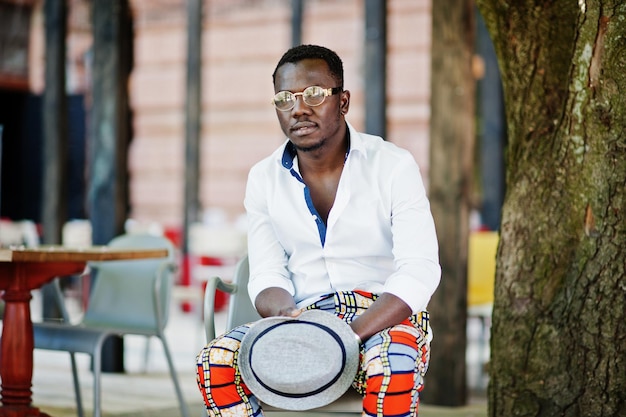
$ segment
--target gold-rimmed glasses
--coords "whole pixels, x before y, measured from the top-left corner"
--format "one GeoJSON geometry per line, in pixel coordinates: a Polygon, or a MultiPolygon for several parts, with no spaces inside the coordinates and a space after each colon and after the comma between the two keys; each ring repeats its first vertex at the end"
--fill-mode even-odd
{"type": "Polygon", "coordinates": [[[272,100],[272,104],[280,111],[288,111],[294,108],[298,96],[302,96],[304,103],[311,107],[319,106],[324,102],[326,97],[332,95],[336,94],[342,91],[342,87],[326,88],[318,86],[310,86],[299,93],[295,93],[288,91],[281,91],[275,94],[272,100]]]}

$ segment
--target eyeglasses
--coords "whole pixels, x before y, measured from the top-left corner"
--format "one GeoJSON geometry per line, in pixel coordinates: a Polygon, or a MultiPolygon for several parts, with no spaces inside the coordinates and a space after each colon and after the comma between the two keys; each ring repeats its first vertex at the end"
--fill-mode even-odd
{"type": "Polygon", "coordinates": [[[342,91],[342,87],[326,88],[326,89],[319,86],[308,86],[303,92],[297,93],[293,93],[289,91],[281,91],[276,94],[272,100],[272,103],[278,111],[288,111],[294,108],[298,95],[302,96],[304,103],[311,107],[319,106],[324,102],[326,97],[332,95],[336,94],[342,91]]]}

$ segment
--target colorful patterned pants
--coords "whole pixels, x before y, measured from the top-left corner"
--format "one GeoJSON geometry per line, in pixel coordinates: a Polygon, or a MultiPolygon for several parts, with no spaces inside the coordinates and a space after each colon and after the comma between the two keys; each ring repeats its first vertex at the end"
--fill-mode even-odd
{"type": "MultiPolygon", "coordinates": [[[[432,333],[429,326],[427,311],[408,318],[402,323],[377,333],[361,345],[360,366],[352,386],[363,395],[363,416],[418,416],[419,394],[423,387],[423,377],[427,371],[432,333]]],[[[246,386],[239,372],[237,364],[237,356],[241,340],[250,326],[243,324],[210,342],[197,356],[197,382],[205,402],[208,416],[214,417],[257,416],[263,415],[259,402],[246,386]]],[[[378,296],[366,292],[356,291],[330,294],[306,309],[328,310],[349,323],[365,311],[375,300],[378,296]]]]}

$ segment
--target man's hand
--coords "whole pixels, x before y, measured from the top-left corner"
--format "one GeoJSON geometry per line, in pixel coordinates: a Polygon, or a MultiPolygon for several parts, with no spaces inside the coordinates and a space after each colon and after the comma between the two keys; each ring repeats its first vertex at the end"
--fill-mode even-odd
{"type": "Polygon", "coordinates": [[[298,317],[301,313],[302,312],[300,309],[292,307],[288,307],[290,308],[283,309],[279,311],[278,316],[293,317],[298,317]]]}
{"type": "Polygon", "coordinates": [[[350,326],[357,335],[363,342],[379,331],[398,324],[409,317],[412,313],[410,307],[403,301],[394,295],[387,293],[383,293],[364,313],[353,321],[350,326]]]}
{"type": "Polygon", "coordinates": [[[297,308],[292,296],[285,290],[281,288],[273,287],[264,290],[258,295],[255,301],[255,306],[257,310],[262,317],[282,316],[291,317],[296,317],[301,314],[301,310],[297,308]]]}

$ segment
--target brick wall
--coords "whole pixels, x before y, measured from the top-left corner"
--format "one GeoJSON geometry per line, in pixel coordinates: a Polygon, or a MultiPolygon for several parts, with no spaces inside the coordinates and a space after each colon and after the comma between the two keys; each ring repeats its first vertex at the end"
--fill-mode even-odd
{"type": "MultiPolygon", "coordinates": [[[[270,99],[273,93],[271,75],[277,61],[290,44],[290,0],[205,0],[203,26],[202,112],[200,197],[202,208],[223,208],[231,221],[244,210],[242,203],[248,170],[253,164],[273,151],[283,140],[270,99]]],[[[158,222],[166,226],[181,226],[183,213],[185,65],[186,51],[186,0],[131,0],[135,24],[135,65],[130,82],[131,105],[134,113],[134,135],[129,153],[132,218],[146,222],[158,222]]],[[[428,178],[428,135],[430,80],[430,0],[388,0],[388,129],[388,140],[410,150],[420,165],[426,182],[428,178]]],[[[359,129],[363,127],[364,108],[363,79],[364,0],[305,0],[303,23],[303,43],[319,43],[334,50],[344,59],[345,87],[350,90],[352,99],[348,120],[359,129]]],[[[71,0],[70,8],[69,56],[79,74],[69,88],[84,89],[84,78],[79,69],[90,42],[87,0],[71,0]]],[[[40,21],[35,26],[31,86],[35,92],[43,90],[43,53],[40,21]]]]}
{"type": "MultiPolygon", "coordinates": [[[[205,1],[203,37],[203,71],[200,199],[203,208],[217,207],[225,210],[232,219],[243,211],[242,203],[247,172],[253,164],[274,150],[284,140],[269,102],[272,94],[271,74],[278,59],[290,45],[290,1],[265,0],[245,1],[205,1]]],[[[136,60],[131,85],[135,135],[130,151],[132,216],[140,220],[157,221],[167,225],[179,225],[182,219],[184,143],[184,97],[186,38],[184,2],[168,1],[132,0],[136,22],[136,60]]],[[[428,146],[430,43],[430,0],[389,0],[388,5],[388,139],[412,151],[422,169],[426,181],[428,176],[428,146]]],[[[306,0],[303,21],[303,42],[322,44],[336,51],[344,59],[346,86],[353,95],[348,119],[358,128],[363,127],[363,46],[364,0],[306,0]]]]}

